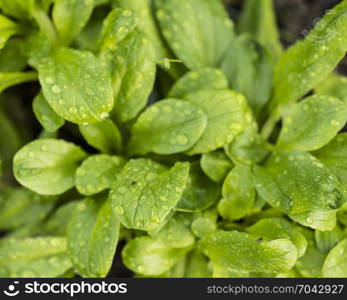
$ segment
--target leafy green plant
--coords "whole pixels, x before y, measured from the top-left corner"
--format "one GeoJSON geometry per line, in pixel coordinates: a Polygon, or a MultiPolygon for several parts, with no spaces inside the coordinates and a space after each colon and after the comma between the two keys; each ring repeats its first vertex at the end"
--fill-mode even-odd
{"type": "Polygon", "coordinates": [[[138,277],[347,277],[347,135],[343,131],[347,121],[347,78],[334,71],[347,52],[347,0],[342,1],[324,16],[307,36],[287,49],[282,48],[272,0],[245,0],[242,14],[236,23],[229,18],[221,0],[0,0],[0,156],[2,179],[0,187],[0,277],[91,277],[124,276],[124,266],[138,277]]]}

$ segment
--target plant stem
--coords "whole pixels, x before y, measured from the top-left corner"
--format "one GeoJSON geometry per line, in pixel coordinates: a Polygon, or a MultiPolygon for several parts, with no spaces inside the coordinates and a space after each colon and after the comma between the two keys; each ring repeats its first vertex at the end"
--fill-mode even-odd
{"type": "Polygon", "coordinates": [[[57,45],[59,41],[58,33],[57,32],[51,20],[44,10],[37,5],[34,5],[33,9],[32,10],[33,15],[41,30],[46,33],[47,37],[51,41],[53,45],[57,45]]]}
{"type": "Polygon", "coordinates": [[[273,112],[267,120],[262,128],[261,132],[261,136],[265,139],[267,140],[269,138],[275,127],[277,122],[280,120],[281,116],[281,111],[282,107],[281,106],[277,106],[274,110],[273,112]]]}

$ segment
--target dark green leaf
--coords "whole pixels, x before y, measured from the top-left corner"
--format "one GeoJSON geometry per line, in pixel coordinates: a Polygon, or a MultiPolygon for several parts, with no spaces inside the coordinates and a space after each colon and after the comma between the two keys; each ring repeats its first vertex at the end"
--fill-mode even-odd
{"type": "Polygon", "coordinates": [[[99,37],[98,44],[98,51],[101,52],[110,50],[111,51],[116,49],[119,42],[125,38],[136,26],[136,19],[132,11],[128,9],[123,9],[117,8],[119,9],[114,9],[110,12],[105,20],[104,19],[102,30],[99,37]]]}
{"type": "Polygon", "coordinates": [[[347,39],[345,33],[347,29],[347,1],[341,1],[335,8],[331,10],[318,22],[316,26],[306,37],[303,41],[299,41],[282,55],[277,66],[275,74],[274,83],[275,87],[274,92],[273,104],[284,103],[298,100],[325,79],[329,74],[344,57],[347,49],[347,39]]]}
{"type": "Polygon", "coordinates": [[[10,37],[16,34],[20,31],[20,27],[13,21],[3,15],[0,14],[0,49],[2,49],[3,48],[10,37]]]}
{"type": "Polygon", "coordinates": [[[94,7],[94,0],[55,0],[55,2],[52,13],[53,20],[62,41],[64,45],[69,45],[78,34],[83,28],[85,26],[91,15],[94,7]]]}
{"type": "Polygon", "coordinates": [[[120,132],[117,126],[110,120],[104,120],[104,121],[92,124],[86,125],[80,125],[79,129],[85,140],[92,146],[102,152],[112,154],[116,153],[120,153],[122,149],[122,137],[120,132]]]}
{"type": "Polygon", "coordinates": [[[69,224],[67,235],[69,255],[75,267],[80,275],[84,277],[105,277],[110,270],[118,241],[119,229],[119,223],[108,201],[100,201],[100,199],[95,200],[87,197],[78,204],[69,224]]]}
{"type": "Polygon", "coordinates": [[[202,171],[198,162],[193,162],[195,163],[191,163],[190,171],[186,186],[186,187],[180,200],[177,205],[176,209],[181,211],[188,212],[201,211],[211,206],[218,200],[219,194],[219,189],[217,185],[204,175],[202,171]]]}
{"type": "Polygon", "coordinates": [[[36,278],[59,277],[72,267],[71,262],[66,253],[67,249],[66,239],[61,237],[41,237],[37,238],[33,238],[17,239],[11,238],[0,240],[0,273],[2,277],[20,278],[36,278]]]}
{"type": "Polygon", "coordinates": [[[61,126],[63,126],[65,122],[63,118],[56,114],[55,112],[48,103],[42,93],[40,93],[34,98],[33,105],[33,111],[36,117],[44,129],[49,132],[54,132],[58,130],[61,126]]]}
{"type": "Polygon", "coordinates": [[[264,218],[253,225],[247,228],[247,232],[254,235],[258,238],[264,238],[269,241],[282,238],[284,239],[288,239],[297,247],[298,257],[303,256],[307,248],[307,242],[303,234],[296,230],[294,226],[283,218],[264,218]]]}
{"type": "Polygon", "coordinates": [[[251,168],[248,166],[239,165],[239,166],[234,167],[226,178],[223,184],[222,193],[223,199],[219,202],[218,207],[218,211],[221,216],[226,219],[231,220],[237,220],[242,218],[249,214],[254,205],[255,201],[255,189],[252,176],[251,168]]]}
{"type": "Polygon", "coordinates": [[[248,35],[241,35],[233,40],[228,49],[226,56],[222,62],[221,67],[227,78],[231,87],[236,91],[245,95],[250,106],[256,115],[260,114],[262,110],[269,100],[271,95],[273,71],[273,62],[270,53],[261,45],[256,42],[253,38],[248,35]]]}
{"type": "Polygon", "coordinates": [[[236,136],[245,128],[246,124],[252,120],[252,118],[248,110],[245,99],[242,95],[230,90],[213,90],[202,90],[194,93],[188,94],[185,98],[188,102],[193,104],[202,109],[207,116],[208,120],[206,129],[198,141],[188,152],[190,155],[210,152],[222,147],[233,141],[236,136]]]}
{"type": "Polygon", "coordinates": [[[331,250],[328,255],[324,263],[322,270],[323,277],[327,277],[346,278],[347,276],[347,239],[344,239],[331,250]]]}
{"type": "Polygon", "coordinates": [[[241,233],[236,231],[215,231],[202,240],[200,246],[202,250],[212,261],[214,271],[213,275],[223,277],[228,276],[235,277],[237,273],[239,277],[247,276],[251,273],[272,273],[289,272],[296,262],[297,256],[297,252],[295,246],[287,239],[279,239],[268,242],[264,241],[260,242],[255,238],[245,233],[241,233]]]}
{"type": "Polygon", "coordinates": [[[137,159],[135,160],[130,160],[125,166],[112,187],[109,198],[112,204],[114,212],[124,227],[149,231],[155,231],[162,227],[167,216],[177,204],[181,197],[187,182],[189,168],[189,164],[177,162],[169,171],[163,166],[155,162],[148,159],[137,159]]]}
{"type": "Polygon", "coordinates": [[[162,32],[170,47],[179,59],[181,59],[188,68],[193,69],[208,67],[218,67],[233,36],[233,25],[224,8],[220,1],[200,0],[155,0],[156,14],[162,32]]]}
{"type": "Polygon", "coordinates": [[[121,171],[122,168],[125,163],[125,161],[122,157],[105,155],[106,154],[100,154],[98,155],[90,156],[79,166],[76,172],[76,187],[79,192],[83,195],[89,196],[100,192],[111,187],[113,183],[121,171]]]}
{"type": "Polygon", "coordinates": [[[35,81],[37,78],[37,73],[35,72],[1,72],[0,75],[0,93],[1,93],[6,89],[12,86],[22,83],[26,82],[35,81]]]}
{"type": "Polygon", "coordinates": [[[345,102],[336,98],[329,96],[321,96],[317,95],[308,98],[298,103],[294,103],[287,107],[283,122],[283,126],[278,141],[277,146],[288,150],[294,150],[292,149],[307,151],[317,150],[329,142],[344,126],[347,120],[347,107],[345,102]]]}
{"type": "Polygon", "coordinates": [[[112,79],[112,85],[114,93],[115,101],[114,113],[116,118],[121,122],[125,122],[135,118],[142,109],[146,106],[149,96],[154,84],[156,71],[156,65],[154,49],[150,41],[140,30],[135,30],[127,35],[127,37],[120,41],[114,49],[109,49],[101,54],[101,58],[108,63],[112,79]]]}
{"type": "Polygon", "coordinates": [[[335,226],[336,218],[336,209],[342,206],[345,201],[338,179],[320,162],[313,156],[308,153],[299,151],[293,151],[289,152],[276,152],[268,159],[263,168],[259,167],[254,167],[254,172],[257,191],[270,205],[289,215],[294,220],[305,226],[321,230],[330,230],[335,226]]]}
{"type": "Polygon", "coordinates": [[[239,32],[246,32],[251,34],[257,39],[259,43],[269,48],[274,58],[278,58],[282,53],[282,46],[280,41],[274,9],[274,0],[246,0],[244,6],[240,20],[238,28],[239,32]]]}
{"type": "Polygon", "coordinates": [[[14,174],[17,180],[24,186],[40,194],[51,195],[61,194],[74,186],[75,182],[75,172],[79,163],[86,156],[85,152],[78,147],[71,143],[66,142],[62,140],[46,139],[32,141],[17,152],[14,158],[14,174]]]}
{"type": "Polygon", "coordinates": [[[228,84],[227,80],[224,75],[220,70],[211,68],[204,68],[193,71],[189,72],[179,79],[174,85],[170,91],[168,96],[171,98],[181,98],[192,92],[196,92],[203,89],[211,89],[222,90],[228,88],[228,84]]]}
{"type": "Polygon", "coordinates": [[[168,271],[190,248],[172,248],[165,243],[158,241],[146,236],[142,237],[138,237],[130,241],[124,248],[122,252],[122,259],[125,265],[131,270],[142,275],[151,276],[160,275],[168,271]]]}
{"type": "Polygon", "coordinates": [[[134,125],[132,131],[133,135],[128,146],[130,153],[143,154],[151,152],[162,154],[172,154],[185,151],[192,147],[204,133],[207,123],[207,117],[205,113],[195,105],[185,101],[173,99],[167,99],[152,105],[142,113],[134,125]]]}
{"type": "Polygon", "coordinates": [[[225,178],[233,166],[231,161],[228,158],[224,152],[224,151],[219,150],[217,151],[211,152],[203,154],[201,158],[200,164],[203,171],[211,180],[217,183],[221,183],[225,178]]]}
{"type": "Polygon", "coordinates": [[[91,52],[64,48],[59,48],[52,53],[47,57],[41,60],[38,66],[40,83],[45,97],[55,112],[66,120],[79,124],[100,122],[107,117],[113,106],[113,95],[110,77],[105,68],[97,58],[91,52]]]}

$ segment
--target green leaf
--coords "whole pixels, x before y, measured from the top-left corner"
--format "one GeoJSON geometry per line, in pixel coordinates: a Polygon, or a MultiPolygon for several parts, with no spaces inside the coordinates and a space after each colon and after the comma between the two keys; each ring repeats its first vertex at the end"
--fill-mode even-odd
{"type": "Polygon", "coordinates": [[[22,50],[23,44],[24,44],[22,40],[18,39],[11,39],[11,40],[7,42],[4,48],[0,50],[0,72],[18,72],[22,70],[26,65],[27,63],[27,59],[22,50]]]}
{"type": "Polygon", "coordinates": [[[16,127],[13,121],[9,117],[3,108],[0,105],[0,125],[1,123],[0,130],[0,156],[2,160],[2,167],[4,173],[8,172],[12,172],[12,163],[13,157],[16,152],[22,146],[23,142],[22,136],[21,136],[19,131],[16,127]]]}
{"type": "Polygon", "coordinates": [[[283,218],[265,218],[259,221],[251,226],[247,228],[247,232],[254,235],[258,238],[264,238],[268,241],[279,239],[288,239],[297,247],[298,257],[302,257],[305,253],[308,244],[303,234],[296,230],[294,226],[283,218]]]}
{"type": "Polygon", "coordinates": [[[21,278],[37,278],[58,277],[64,274],[72,266],[66,252],[67,250],[66,239],[61,237],[40,237],[36,238],[28,238],[22,239],[8,238],[0,241],[0,273],[2,277],[21,278]]]}
{"type": "Polygon", "coordinates": [[[269,48],[274,58],[278,58],[282,53],[283,49],[280,40],[276,19],[273,0],[246,0],[241,15],[238,26],[238,31],[242,33],[242,32],[246,32],[252,34],[257,40],[261,44],[269,48]]]}
{"type": "Polygon", "coordinates": [[[254,128],[250,127],[243,132],[238,136],[237,136],[233,142],[225,146],[224,148],[227,155],[235,164],[245,164],[250,165],[262,162],[270,152],[270,146],[266,142],[257,132],[254,128]]]}
{"type": "Polygon", "coordinates": [[[329,211],[309,211],[307,212],[289,216],[292,220],[304,226],[314,228],[312,229],[324,230],[330,230],[335,227],[336,223],[336,210],[331,210],[329,211]]]}
{"type": "Polygon", "coordinates": [[[203,238],[205,236],[209,234],[217,229],[217,221],[218,215],[216,210],[214,209],[210,209],[198,214],[194,220],[191,225],[191,229],[195,236],[199,238],[203,238]]]}
{"type": "Polygon", "coordinates": [[[80,125],[79,128],[80,131],[87,143],[102,152],[110,154],[119,153],[122,151],[122,137],[120,131],[116,125],[110,120],[104,120],[104,121],[92,124],[84,125],[80,125]]]}
{"type": "Polygon", "coordinates": [[[289,217],[303,225],[316,229],[323,230],[331,230],[335,225],[335,221],[336,209],[342,206],[345,201],[338,179],[320,162],[313,156],[308,153],[299,151],[292,151],[288,152],[276,152],[268,159],[263,167],[254,166],[254,173],[257,191],[270,205],[289,215],[289,217]]]}
{"type": "Polygon", "coordinates": [[[160,24],[161,31],[169,45],[178,58],[182,60],[187,67],[191,69],[195,69],[207,67],[218,67],[233,36],[233,24],[220,1],[200,0],[155,0],[156,16],[160,24]]]}
{"type": "Polygon", "coordinates": [[[1,93],[6,89],[12,86],[23,83],[27,82],[34,81],[37,79],[37,73],[35,72],[0,72],[0,93],[1,93]]]}
{"type": "Polygon", "coordinates": [[[42,93],[39,93],[34,99],[33,101],[32,108],[35,115],[38,120],[44,129],[49,132],[56,132],[60,127],[64,125],[65,122],[63,118],[56,114],[55,112],[48,103],[42,93]]]}
{"type": "Polygon", "coordinates": [[[347,120],[347,107],[344,101],[328,96],[321,96],[318,95],[307,98],[299,103],[294,103],[287,107],[283,122],[283,126],[278,141],[277,146],[288,150],[294,150],[292,149],[307,151],[317,150],[329,142],[344,126],[347,120]]]}
{"type": "Polygon", "coordinates": [[[347,103],[347,77],[333,73],[331,73],[328,77],[315,88],[315,93],[321,95],[329,95],[342,100],[347,103]]]}
{"type": "Polygon", "coordinates": [[[200,246],[202,250],[212,261],[214,272],[214,276],[218,275],[215,271],[223,270],[224,276],[239,274],[243,277],[248,276],[252,273],[270,273],[274,274],[282,272],[289,272],[295,263],[297,258],[297,252],[295,246],[287,239],[279,239],[268,242],[264,241],[260,242],[254,237],[245,233],[234,231],[219,231],[213,232],[202,240],[200,246]]]}
{"type": "Polygon", "coordinates": [[[17,152],[14,158],[14,174],[17,180],[24,186],[40,194],[47,195],[55,195],[63,193],[73,187],[75,183],[75,172],[78,166],[78,164],[86,155],[83,150],[71,143],[66,142],[62,140],[46,139],[42,139],[40,140],[36,140],[26,145],[17,152]]]}
{"type": "Polygon", "coordinates": [[[217,151],[206,153],[202,155],[200,163],[202,169],[205,174],[213,181],[217,183],[222,183],[225,178],[233,166],[231,162],[226,155],[223,150],[217,150],[217,151]]]}
{"type": "Polygon", "coordinates": [[[347,239],[344,239],[331,250],[328,255],[324,263],[322,270],[323,277],[333,278],[346,278],[347,276],[347,239]]]}
{"type": "Polygon", "coordinates": [[[262,112],[262,110],[269,100],[271,95],[273,74],[273,63],[271,55],[267,50],[250,36],[243,34],[233,40],[229,47],[226,55],[221,64],[221,68],[227,78],[232,89],[246,96],[249,105],[257,116],[262,112]]]}
{"type": "Polygon", "coordinates": [[[163,166],[155,162],[148,159],[138,159],[134,160],[130,160],[125,166],[112,187],[109,197],[115,214],[123,225],[128,228],[150,231],[156,231],[163,225],[167,216],[177,204],[183,193],[187,181],[189,170],[189,163],[183,163],[177,162],[174,167],[168,170],[163,166]]]}
{"type": "Polygon", "coordinates": [[[317,247],[314,240],[314,235],[312,231],[304,228],[303,227],[299,227],[300,232],[303,234],[308,243],[306,252],[303,256],[299,258],[295,266],[295,268],[299,273],[300,276],[310,278],[321,278],[322,276],[321,271],[326,255],[320,252],[317,247]]]}
{"type": "Polygon", "coordinates": [[[168,97],[173,98],[181,98],[192,92],[196,92],[203,89],[211,89],[222,90],[228,88],[228,82],[223,73],[218,69],[208,68],[204,68],[189,72],[183,76],[178,80],[176,82],[169,92],[168,97]]]}
{"type": "Polygon", "coordinates": [[[223,198],[218,204],[218,211],[221,216],[226,219],[231,220],[238,220],[244,217],[250,213],[254,205],[255,201],[255,189],[252,177],[251,167],[247,166],[239,165],[232,169],[226,178],[223,184],[222,190],[222,194],[223,198]]]}
{"type": "Polygon", "coordinates": [[[53,8],[52,15],[54,22],[56,28],[64,45],[69,45],[73,40],[80,32],[87,23],[92,13],[94,6],[94,0],[56,0],[53,8]]]}
{"type": "Polygon", "coordinates": [[[347,166],[347,133],[341,133],[336,136],[331,142],[322,148],[315,152],[313,154],[331,170],[344,184],[347,184],[347,168],[344,166],[347,166]]]}
{"type": "Polygon", "coordinates": [[[191,155],[210,152],[222,147],[227,144],[233,141],[236,136],[245,128],[247,122],[251,120],[251,116],[248,112],[245,98],[241,95],[231,90],[202,90],[197,92],[189,94],[184,98],[190,103],[191,103],[202,109],[206,114],[208,119],[206,129],[198,141],[187,153],[191,155]]]}
{"type": "Polygon", "coordinates": [[[75,267],[80,275],[84,277],[105,277],[110,270],[118,241],[119,229],[119,223],[108,201],[103,202],[99,199],[95,200],[90,198],[86,198],[78,204],[69,224],[67,235],[69,255],[75,267]]]}
{"type": "Polygon", "coordinates": [[[174,265],[190,248],[172,248],[167,244],[149,237],[144,236],[142,237],[138,237],[132,240],[123,248],[122,255],[122,260],[127,268],[137,273],[148,276],[160,275],[171,269],[174,265]]]}
{"type": "Polygon", "coordinates": [[[31,14],[28,14],[32,1],[33,0],[10,0],[12,1],[4,0],[0,0],[0,7],[5,14],[14,17],[18,19],[22,19],[27,20],[30,15],[31,14]]]}
{"type": "Polygon", "coordinates": [[[58,207],[51,216],[47,219],[45,221],[40,229],[46,234],[48,235],[61,236],[65,237],[67,234],[67,228],[73,213],[76,211],[77,206],[79,203],[79,201],[75,200],[58,207]]]}
{"type": "Polygon", "coordinates": [[[339,210],[337,214],[337,216],[339,223],[344,224],[342,225],[347,226],[347,203],[345,203],[339,210]]]}
{"type": "Polygon", "coordinates": [[[112,10],[104,20],[102,30],[99,37],[98,44],[97,48],[99,52],[110,50],[111,51],[115,49],[120,41],[124,39],[129,33],[133,31],[136,25],[137,21],[132,11],[128,9],[117,8],[112,10]]]}
{"type": "Polygon", "coordinates": [[[314,235],[316,244],[318,249],[323,253],[327,253],[334,247],[335,247],[338,242],[343,239],[343,232],[340,227],[336,226],[333,230],[329,231],[323,231],[315,230],[314,235]]]}
{"type": "Polygon", "coordinates": [[[152,235],[154,239],[162,242],[174,248],[183,248],[191,246],[195,242],[195,238],[190,229],[190,225],[192,220],[192,218],[190,214],[179,213],[175,213],[167,222],[162,229],[158,232],[152,235]]]}
{"type": "Polygon", "coordinates": [[[38,66],[40,83],[45,97],[55,112],[66,120],[79,124],[99,122],[106,118],[113,106],[113,94],[109,75],[99,59],[97,59],[91,52],[64,48],[57,49],[47,57],[41,60],[38,66]]]}
{"type": "Polygon", "coordinates": [[[148,38],[143,33],[138,30],[133,30],[127,37],[120,41],[115,49],[108,50],[101,53],[101,57],[109,66],[112,79],[112,85],[114,93],[115,102],[114,113],[116,118],[121,122],[125,122],[135,118],[138,114],[146,105],[154,84],[156,73],[156,65],[154,49],[148,38]]]}
{"type": "Polygon", "coordinates": [[[337,65],[344,57],[347,49],[347,41],[345,33],[347,29],[347,1],[343,0],[335,8],[327,12],[325,16],[319,21],[314,29],[306,36],[305,40],[298,42],[284,53],[280,59],[276,69],[274,81],[274,93],[273,104],[284,103],[298,100],[316,86],[329,75],[330,72],[334,70],[337,65]]]}
{"type": "Polygon", "coordinates": [[[53,201],[43,201],[48,199],[46,199],[25,189],[12,189],[8,188],[1,191],[0,198],[0,228],[3,230],[11,230],[19,228],[23,226],[29,226],[33,224],[38,223],[46,217],[53,207],[53,201]]]}
{"type": "Polygon", "coordinates": [[[132,137],[128,146],[130,153],[137,154],[145,154],[151,152],[159,154],[172,154],[185,151],[192,147],[204,133],[207,123],[207,117],[204,112],[195,105],[185,101],[173,99],[167,99],[156,103],[147,108],[139,117],[132,129],[132,137]]]}
{"type": "Polygon", "coordinates": [[[156,53],[156,58],[161,59],[169,56],[170,54],[163,41],[162,40],[156,24],[156,21],[152,15],[152,0],[144,0],[140,1],[136,0],[113,0],[117,5],[123,8],[126,8],[132,11],[135,15],[138,21],[138,26],[150,39],[156,53]]]}
{"type": "Polygon", "coordinates": [[[199,162],[192,162],[191,165],[189,175],[185,189],[182,195],[180,200],[177,205],[176,209],[180,211],[189,212],[201,211],[211,206],[218,200],[219,194],[219,187],[207,177],[203,173],[200,167],[199,162]]]}
{"type": "Polygon", "coordinates": [[[106,189],[110,188],[120,172],[122,168],[125,163],[125,161],[122,157],[105,155],[106,154],[100,154],[98,155],[90,156],[79,166],[76,172],[76,187],[80,194],[88,196],[98,193],[106,189]]]}
{"type": "Polygon", "coordinates": [[[3,48],[10,37],[20,32],[20,27],[13,21],[3,15],[0,14],[0,49],[2,49],[3,48]]]}

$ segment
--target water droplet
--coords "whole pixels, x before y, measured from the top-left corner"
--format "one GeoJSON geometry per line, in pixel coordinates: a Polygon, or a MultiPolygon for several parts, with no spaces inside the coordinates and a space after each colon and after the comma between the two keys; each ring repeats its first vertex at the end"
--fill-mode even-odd
{"type": "Polygon", "coordinates": [[[311,225],[313,222],[313,221],[311,217],[307,217],[306,220],[307,224],[311,225]]]}
{"type": "Polygon", "coordinates": [[[164,112],[172,112],[172,107],[168,105],[165,105],[163,108],[164,112]]]}
{"type": "Polygon", "coordinates": [[[137,222],[136,220],[136,226],[139,227],[143,227],[144,226],[144,222],[142,220],[138,220],[137,222]]]}
{"type": "Polygon", "coordinates": [[[159,199],[164,202],[168,201],[166,200],[168,199],[164,196],[160,196],[159,199]]]}
{"type": "Polygon", "coordinates": [[[124,17],[128,17],[132,16],[132,11],[128,9],[125,9],[122,14],[124,17]]]}
{"type": "Polygon", "coordinates": [[[117,31],[120,33],[124,33],[128,31],[127,27],[123,26],[120,26],[117,31]]]}
{"type": "Polygon", "coordinates": [[[48,76],[45,80],[47,84],[53,84],[54,80],[53,82],[53,78],[49,77],[48,76]]]}
{"type": "Polygon", "coordinates": [[[163,20],[165,17],[165,12],[163,10],[159,9],[156,14],[158,20],[163,20]]]}
{"type": "Polygon", "coordinates": [[[121,194],[125,194],[127,191],[128,190],[124,187],[119,187],[117,190],[117,192],[121,194]]]}
{"type": "Polygon", "coordinates": [[[144,266],[140,265],[139,267],[138,265],[138,272],[140,273],[144,273],[146,269],[144,266]]]}
{"type": "Polygon", "coordinates": [[[331,122],[330,122],[332,126],[340,126],[340,122],[339,122],[336,120],[331,120],[331,122]]]}
{"type": "Polygon", "coordinates": [[[242,125],[239,123],[233,123],[228,127],[232,130],[241,130],[242,129],[242,125]]]}
{"type": "Polygon", "coordinates": [[[77,208],[79,211],[84,211],[86,208],[85,203],[80,203],[77,208]]]}
{"type": "Polygon", "coordinates": [[[53,85],[52,90],[52,92],[57,94],[60,93],[60,89],[57,85],[53,85]]]}
{"type": "Polygon", "coordinates": [[[177,140],[178,143],[182,145],[183,145],[187,144],[189,140],[188,139],[185,135],[178,135],[177,140]]]}
{"type": "Polygon", "coordinates": [[[76,114],[78,111],[76,107],[73,106],[69,108],[68,111],[72,114],[76,114]]]}
{"type": "Polygon", "coordinates": [[[124,215],[124,210],[122,206],[116,206],[115,209],[116,213],[120,215],[124,215]]]}
{"type": "Polygon", "coordinates": [[[109,113],[105,112],[106,113],[101,113],[100,116],[101,120],[102,118],[103,120],[108,118],[109,117],[109,113]]]}

